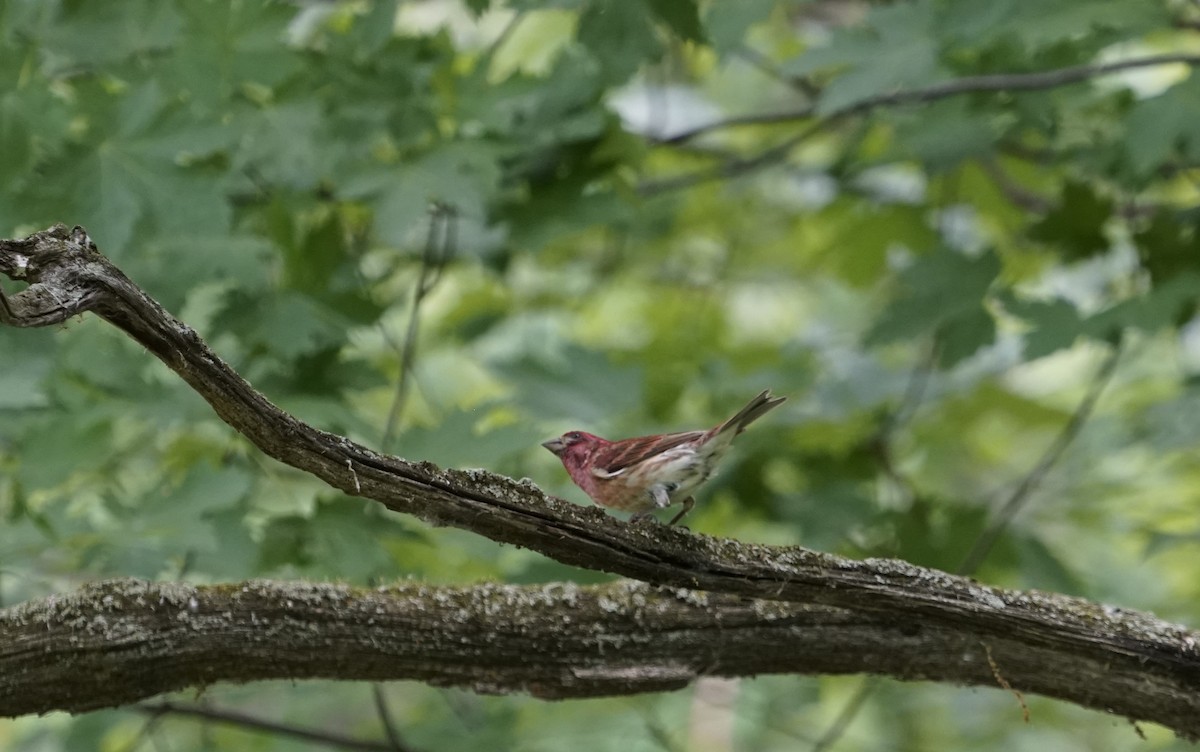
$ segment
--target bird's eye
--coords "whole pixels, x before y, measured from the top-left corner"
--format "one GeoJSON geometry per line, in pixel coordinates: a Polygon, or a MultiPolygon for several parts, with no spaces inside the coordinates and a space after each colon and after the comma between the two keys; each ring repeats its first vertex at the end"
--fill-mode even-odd
{"type": "Polygon", "coordinates": [[[566,434],[565,437],[568,441],[574,442],[580,440],[582,437],[579,432],[574,431],[566,434]]]}

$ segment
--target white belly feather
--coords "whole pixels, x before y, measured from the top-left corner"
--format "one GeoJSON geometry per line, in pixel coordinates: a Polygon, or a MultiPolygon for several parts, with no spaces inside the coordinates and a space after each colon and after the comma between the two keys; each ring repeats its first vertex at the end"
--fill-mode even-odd
{"type": "MultiPolygon", "coordinates": [[[[645,495],[639,504],[634,504],[630,507],[640,507],[643,503],[645,509],[668,506],[684,500],[709,477],[712,463],[695,451],[694,447],[682,446],[665,451],[653,458],[654,483],[647,487],[645,495]],[[666,503],[660,503],[665,497],[666,503]]],[[[632,495],[645,486],[646,479],[643,474],[648,469],[644,462],[612,472],[597,468],[591,470],[597,478],[627,485],[632,495]]]]}

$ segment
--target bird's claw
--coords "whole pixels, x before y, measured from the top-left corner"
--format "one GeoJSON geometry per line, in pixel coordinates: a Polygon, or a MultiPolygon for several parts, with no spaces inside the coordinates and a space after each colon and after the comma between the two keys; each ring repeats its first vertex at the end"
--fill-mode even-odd
{"type": "MultiPolygon", "coordinates": [[[[668,526],[674,526],[687,514],[691,511],[695,503],[694,498],[690,496],[682,501],[682,509],[672,518],[668,524],[668,526]]],[[[685,526],[684,529],[688,529],[685,526]]]]}

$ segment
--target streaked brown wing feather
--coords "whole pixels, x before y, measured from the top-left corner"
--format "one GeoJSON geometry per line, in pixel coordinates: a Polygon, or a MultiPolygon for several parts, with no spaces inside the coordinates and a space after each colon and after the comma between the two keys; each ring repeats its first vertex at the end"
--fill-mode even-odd
{"type": "Polygon", "coordinates": [[[599,451],[594,458],[594,467],[609,473],[614,473],[643,461],[662,452],[702,438],[706,435],[706,431],[689,431],[677,433],[633,438],[615,442],[599,451]]]}

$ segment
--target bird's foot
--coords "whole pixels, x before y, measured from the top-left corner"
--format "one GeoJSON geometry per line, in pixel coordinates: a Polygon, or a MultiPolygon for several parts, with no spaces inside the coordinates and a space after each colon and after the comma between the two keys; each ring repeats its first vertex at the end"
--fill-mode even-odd
{"type": "Polygon", "coordinates": [[[685,515],[691,511],[695,503],[694,498],[690,496],[682,501],[682,509],[672,518],[668,524],[668,526],[675,526],[685,515]]]}

